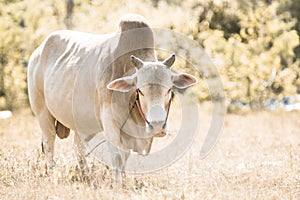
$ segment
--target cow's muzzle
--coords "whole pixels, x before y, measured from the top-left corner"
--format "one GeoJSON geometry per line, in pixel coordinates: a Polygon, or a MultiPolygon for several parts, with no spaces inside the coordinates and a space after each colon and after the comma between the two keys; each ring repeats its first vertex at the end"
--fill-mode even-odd
{"type": "Polygon", "coordinates": [[[153,121],[155,122],[149,122],[151,123],[147,124],[147,127],[146,128],[148,133],[155,137],[162,137],[166,135],[166,122],[164,121],[153,121]]]}

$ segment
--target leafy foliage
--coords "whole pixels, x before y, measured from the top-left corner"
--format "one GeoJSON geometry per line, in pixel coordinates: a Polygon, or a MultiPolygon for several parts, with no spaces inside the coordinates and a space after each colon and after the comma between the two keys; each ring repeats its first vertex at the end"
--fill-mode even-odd
{"type": "MultiPolygon", "coordinates": [[[[228,100],[248,103],[254,108],[260,108],[268,98],[274,97],[281,98],[285,96],[300,93],[299,26],[299,1],[287,0],[235,0],[231,1],[225,0],[218,0],[198,1],[194,0],[180,1],[157,0],[147,1],[139,1],[113,0],[109,1],[93,0],[87,1],[75,0],[70,15],[70,9],[65,5],[65,1],[53,0],[40,1],[30,0],[6,0],[0,2],[0,108],[16,108],[27,104],[26,81],[26,69],[30,54],[50,32],[59,29],[72,28],[76,30],[97,33],[108,33],[116,30],[116,25],[118,18],[126,13],[138,13],[145,16],[153,27],[164,28],[169,28],[197,41],[202,45],[220,72],[226,91],[228,100]]],[[[179,59],[176,65],[190,72],[192,71],[188,61],[200,59],[198,54],[194,52],[191,47],[179,46],[180,42],[175,42],[171,45],[177,45],[177,53],[186,59],[179,59]]],[[[210,97],[205,84],[205,79],[211,79],[215,76],[206,72],[211,67],[211,63],[202,60],[203,70],[198,75],[204,78],[197,87],[199,100],[208,100],[210,97]]],[[[158,51],[158,58],[165,57],[166,52],[158,51]]]]}

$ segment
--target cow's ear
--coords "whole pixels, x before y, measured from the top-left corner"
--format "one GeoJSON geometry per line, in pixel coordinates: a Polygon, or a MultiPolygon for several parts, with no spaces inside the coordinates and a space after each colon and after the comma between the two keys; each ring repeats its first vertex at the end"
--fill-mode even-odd
{"type": "Polygon", "coordinates": [[[172,76],[172,79],[174,86],[180,89],[184,89],[198,83],[198,82],[197,78],[189,74],[185,73],[181,73],[177,74],[173,74],[172,76]]]}
{"type": "Polygon", "coordinates": [[[107,86],[108,89],[111,90],[123,92],[127,92],[131,90],[131,89],[135,87],[136,81],[137,71],[136,73],[130,76],[128,76],[116,79],[110,82],[107,86]]]}

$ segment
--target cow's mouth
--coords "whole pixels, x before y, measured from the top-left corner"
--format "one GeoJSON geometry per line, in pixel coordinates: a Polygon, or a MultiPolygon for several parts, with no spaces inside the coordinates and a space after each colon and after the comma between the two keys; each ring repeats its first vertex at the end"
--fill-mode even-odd
{"type": "Polygon", "coordinates": [[[157,132],[154,136],[155,137],[163,137],[167,135],[167,131],[164,129],[160,130],[162,131],[157,132]]]}
{"type": "Polygon", "coordinates": [[[163,137],[167,135],[167,132],[165,124],[164,126],[157,127],[159,126],[154,126],[147,124],[146,128],[146,132],[152,137],[163,137]]]}
{"type": "Polygon", "coordinates": [[[145,156],[149,155],[149,151],[143,150],[143,151],[138,153],[138,155],[145,156]]]}

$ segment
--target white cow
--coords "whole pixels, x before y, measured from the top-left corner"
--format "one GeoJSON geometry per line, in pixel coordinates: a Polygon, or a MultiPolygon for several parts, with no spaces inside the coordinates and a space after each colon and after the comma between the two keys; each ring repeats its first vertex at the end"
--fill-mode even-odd
{"type": "Polygon", "coordinates": [[[83,152],[83,142],[90,140],[95,133],[103,132],[106,140],[110,143],[112,162],[115,168],[115,178],[118,182],[119,173],[123,170],[131,150],[139,154],[146,155],[150,152],[152,142],[154,137],[164,136],[172,95],[172,87],[186,88],[196,83],[197,79],[191,75],[183,73],[179,74],[172,72],[170,68],[175,60],[175,55],[171,56],[162,62],[157,61],[154,49],[153,33],[142,16],[130,14],[121,18],[118,29],[115,33],[104,35],[99,35],[70,31],[57,31],[48,36],[40,46],[35,50],[30,59],[28,70],[28,86],[29,98],[32,109],[39,122],[42,133],[42,148],[46,155],[47,167],[51,169],[54,165],[53,158],[55,137],[65,138],[69,135],[70,129],[75,131],[74,141],[80,165],[83,170],[87,170],[85,158],[83,152]]]}

